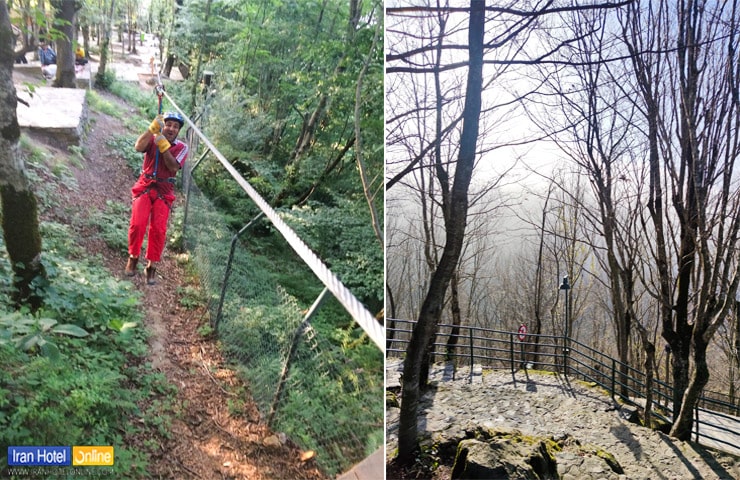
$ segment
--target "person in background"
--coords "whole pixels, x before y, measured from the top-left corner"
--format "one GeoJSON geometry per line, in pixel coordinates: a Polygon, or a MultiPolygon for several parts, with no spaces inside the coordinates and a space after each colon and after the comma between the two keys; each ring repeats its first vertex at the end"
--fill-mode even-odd
{"type": "Polygon", "coordinates": [[[88,59],[86,58],[85,51],[79,44],[75,52],[75,64],[78,65],[84,65],[88,63],[88,59]]]}
{"type": "Polygon", "coordinates": [[[48,79],[54,77],[56,73],[56,54],[46,41],[41,41],[40,48],[38,54],[41,65],[42,74],[48,79]]]}
{"type": "Polygon", "coordinates": [[[152,286],[155,282],[155,264],[160,261],[165,244],[168,220],[172,204],[175,200],[174,185],[176,174],[182,167],[188,155],[188,145],[177,139],[180,130],[184,124],[184,117],[179,112],[168,112],[163,115],[158,115],[152,122],[147,131],[141,134],[135,142],[135,150],[144,153],[144,157],[141,174],[132,188],[132,210],[128,238],[128,249],[129,257],[125,269],[126,276],[135,276],[144,237],[148,230],[148,241],[146,252],[147,265],[144,270],[147,283],[152,286]]]}

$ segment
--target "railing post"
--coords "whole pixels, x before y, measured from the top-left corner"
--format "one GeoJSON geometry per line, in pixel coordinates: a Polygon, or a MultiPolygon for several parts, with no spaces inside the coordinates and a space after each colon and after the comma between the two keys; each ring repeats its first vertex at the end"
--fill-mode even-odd
{"type": "Polygon", "coordinates": [[[698,401],[694,408],[695,414],[695,420],[694,422],[696,430],[695,431],[695,440],[698,444],[699,442],[699,412],[698,401]]]}
{"type": "Polygon", "coordinates": [[[519,345],[520,343],[521,356],[521,360],[524,370],[527,370],[527,366],[525,349],[524,342],[520,340],[519,345]]]}
{"type": "Polygon", "coordinates": [[[614,358],[612,358],[611,361],[611,397],[613,400],[615,395],[616,379],[616,362],[614,358]]]}
{"type": "Polygon", "coordinates": [[[510,349],[510,361],[512,374],[515,374],[515,370],[514,365],[515,365],[514,350],[514,334],[510,333],[509,343],[510,349]]]}
{"type": "Polygon", "coordinates": [[[470,366],[469,383],[473,384],[472,383],[473,379],[474,359],[474,352],[473,333],[473,329],[470,327],[468,327],[469,331],[470,353],[470,366]]]}

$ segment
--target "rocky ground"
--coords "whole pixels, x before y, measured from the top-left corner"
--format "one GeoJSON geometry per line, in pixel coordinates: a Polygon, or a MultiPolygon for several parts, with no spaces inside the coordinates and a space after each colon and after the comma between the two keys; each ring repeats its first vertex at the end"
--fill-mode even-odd
{"type": "MultiPolygon", "coordinates": [[[[184,479],[298,479],[316,480],[325,478],[312,462],[301,460],[302,452],[277,432],[273,432],[265,425],[249,395],[249,386],[242,382],[221,355],[216,338],[198,333],[207,316],[203,309],[186,309],[180,304],[181,290],[187,286],[197,285],[197,278],[189,277],[177,261],[175,252],[166,250],[158,270],[157,285],[148,286],[142,272],[131,280],[142,292],[146,327],[151,333],[149,361],[177,388],[176,402],[181,413],[171,426],[170,436],[160,438],[131,438],[132,446],[148,450],[153,440],[161,447],[147,468],[151,478],[184,479]],[[242,415],[233,414],[232,402],[240,402],[242,415]]],[[[114,135],[122,134],[120,119],[91,111],[82,151],[84,159],[81,165],[72,168],[77,184],[58,193],[64,200],[64,212],[86,215],[96,211],[105,211],[106,200],[130,205],[130,189],[135,179],[119,152],[112,151],[106,141],[114,135]]],[[[77,233],[79,240],[91,256],[99,256],[112,275],[126,279],[123,270],[128,252],[111,250],[92,227],[82,226],[77,233]]],[[[46,146],[58,157],[70,154],[63,145],[50,140],[46,146]]],[[[104,92],[97,92],[108,101],[118,105],[125,116],[131,107],[104,92]]],[[[18,89],[27,83],[37,83],[39,79],[13,75],[18,89]]],[[[174,207],[182,205],[181,194],[174,207]]],[[[46,142],[42,135],[33,141],[46,142]]],[[[142,132],[147,126],[148,121],[141,125],[142,132]]],[[[143,83],[148,92],[152,89],[143,83]]]]}
{"type": "MultiPolygon", "coordinates": [[[[470,431],[515,429],[525,434],[551,438],[566,446],[556,455],[558,474],[565,480],[588,479],[620,480],[655,479],[675,480],[694,479],[740,479],[740,459],[730,455],[708,450],[694,443],[677,441],[663,434],[628,422],[619,404],[596,389],[554,374],[539,374],[520,371],[514,375],[509,371],[484,371],[480,382],[470,384],[464,372],[459,372],[455,380],[442,381],[443,370],[437,369],[433,375],[435,385],[423,398],[419,418],[419,428],[426,447],[438,449],[449,442],[456,444],[470,431]],[[618,474],[596,455],[597,450],[610,453],[624,470],[618,474]],[[590,451],[582,449],[583,444],[592,446],[590,451]]],[[[387,408],[387,450],[389,465],[387,479],[413,478],[414,472],[397,470],[391,462],[393,453],[397,449],[398,408],[387,408]]],[[[439,453],[440,468],[428,475],[437,480],[450,478],[451,460],[439,453]]],[[[393,369],[386,377],[392,378],[399,370],[393,369]]]]}

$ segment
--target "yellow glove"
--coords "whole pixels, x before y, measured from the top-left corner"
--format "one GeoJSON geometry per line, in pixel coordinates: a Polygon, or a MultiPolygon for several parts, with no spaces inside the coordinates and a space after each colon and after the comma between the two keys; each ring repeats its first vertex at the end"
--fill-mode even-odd
{"type": "Polygon", "coordinates": [[[153,135],[157,135],[161,132],[164,127],[164,120],[162,115],[160,114],[161,115],[157,115],[150,125],[148,129],[153,135]]]}
{"type": "Polygon", "coordinates": [[[161,134],[156,136],[154,140],[156,144],[159,149],[160,153],[163,153],[169,149],[170,149],[171,145],[167,139],[162,135],[161,134]]]}

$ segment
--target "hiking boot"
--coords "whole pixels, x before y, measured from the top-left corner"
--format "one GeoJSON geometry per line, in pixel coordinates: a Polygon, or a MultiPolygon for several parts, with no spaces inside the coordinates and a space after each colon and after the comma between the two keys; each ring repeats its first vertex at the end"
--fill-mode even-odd
{"type": "Polygon", "coordinates": [[[125,274],[128,276],[133,276],[136,274],[136,270],[138,262],[138,257],[129,256],[128,261],[125,268],[125,274]]]}
{"type": "Polygon", "coordinates": [[[151,263],[145,267],[144,271],[146,275],[146,280],[148,285],[153,285],[156,283],[155,276],[155,268],[151,263]]]}

